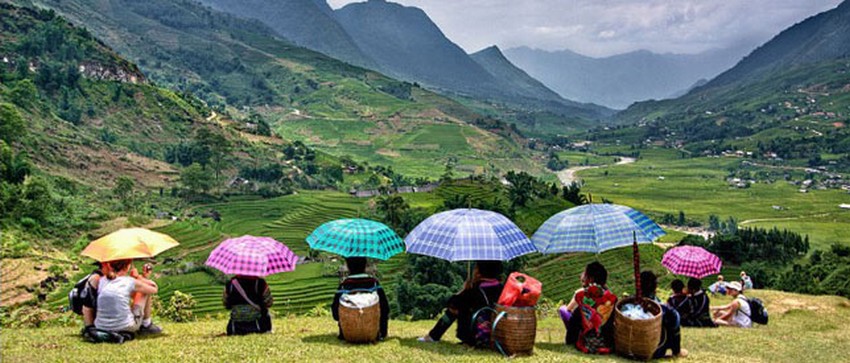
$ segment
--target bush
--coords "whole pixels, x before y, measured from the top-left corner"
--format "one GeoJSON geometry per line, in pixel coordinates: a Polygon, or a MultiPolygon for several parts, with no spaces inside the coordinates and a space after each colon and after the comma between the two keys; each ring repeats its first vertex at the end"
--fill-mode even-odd
{"type": "Polygon", "coordinates": [[[18,258],[26,256],[31,247],[30,243],[23,239],[18,235],[9,231],[4,231],[0,236],[0,257],[4,258],[18,258]]]}
{"type": "Polygon", "coordinates": [[[161,309],[157,309],[160,316],[175,322],[185,322],[194,321],[195,317],[192,310],[196,306],[196,301],[191,294],[182,293],[178,290],[173,293],[167,305],[161,307],[161,309]]]}
{"type": "Polygon", "coordinates": [[[332,315],[331,311],[329,307],[326,303],[320,303],[304,314],[305,316],[310,317],[318,317],[322,318],[325,317],[329,317],[332,315]]]}
{"type": "Polygon", "coordinates": [[[42,309],[36,306],[23,306],[9,313],[8,317],[3,319],[3,326],[11,328],[36,328],[42,326],[51,319],[51,314],[48,310],[42,309]]]}

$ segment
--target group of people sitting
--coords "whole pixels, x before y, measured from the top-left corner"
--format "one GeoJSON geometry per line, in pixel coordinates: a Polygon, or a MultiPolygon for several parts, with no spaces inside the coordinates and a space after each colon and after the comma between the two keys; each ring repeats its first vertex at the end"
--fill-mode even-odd
{"type": "MultiPolygon", "coordinates": [[[[91,277],[88,282],[94,297],[84,303],[83,314],[85,326],[83,334],[95,341],[99,334],[117,334],[121,338],[131,338],[136,334],[160,333],[162,329],[151,323],[151,296],[157,293],[157,285],[149,279],[152,269],[147,263],[140,275],[129,259],[102,264],[100,273],[91,277]]],[[[665,304],[657,296],[657,276],[649,270],[641,273],[641,291],[644,296],[662,305],[662,335],[655,355],[656,359],[667,356],[685,357],[689,352],[681,347],[680,327],[751,326],[749,305],[741,292],[745,289],[738,281],[725,284],[726,293],[734,297],[733,301],[725,306],[711,307],[709,297],[703,289],[701,280],[692,278],[686,283],[677,279],[671,283],[672,294],[665,304]]],[[[600,262],[589,263],[580,277],[582,287],[578,289],[566,305],[560,307],[559,312],[566,328],[565,343],[587,353],[606,354],[613,351],[614,327],[612,316],[618,297],[607,288],[608,272],[600,262]]],[[[462,343],[472,346],[482,346],[482,335],[473,320],[483,308],[493,307],[502,293],[502,263],[498,261],[478,261],[461,291],[449,298],[444,313],[429,332],[417,340],[424,343],[439,341],[456,321],[456,336],[462,343]]],[[[269,332],[273,328],[269,313],[273,300],[267,283],[261,278],[236,275],[226,284],[223,297],[224,306],[231,311],[226,331],[229,336],[269,332]]],[[[339,320],[340,299],[344,291],[363,289],[378,293],[380,307],[380,316],[377,340],[383,340],[388,335],[389,304],[385,293],[378,280],[366,272],[367,262],[365,258],[354,257],[345,259],[349,274],[341,283],[331,305],[333,318],[339,320]]],[[[344,333],[340,327],[338,338],[344,339],[344,333]]]]}
{"type": "MultiPolygon", "coordinates": [[[[726,295],[729,282],[725,281],[724,276],[722,275],[718,275],[717,281],[711,284],[708,289],[712,295],[726,295]]],[[[743,290],[740,291],[751,289],[754,287],[752,278],[747,275],[745,271],[740,271],[740,284],[743,290]]]]}

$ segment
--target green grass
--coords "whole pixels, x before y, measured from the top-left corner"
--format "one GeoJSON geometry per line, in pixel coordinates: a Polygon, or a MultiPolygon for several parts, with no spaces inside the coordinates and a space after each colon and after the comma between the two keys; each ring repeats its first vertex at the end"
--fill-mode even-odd
{"type": "MultiPolygon", "coordinates": [[[[366,361],[438,362],[445,361],[472,362],[505,362],[496,352],[470,349],[457,344],[451,330],[442,342],[426,344],[416,342],[416,338],[425,334],[433,326],[433,321],[406,322],[390,321],[388,340],[374,345],[351,345],[336,340],[337,327],[330,317],[316,318],[288,316],[279,316],[273,320],[274,331],[270,334],[239,337],[223,337],[226,320],[203,320],[192,323],[163,323],[165,334],[157,337],[147,337],[120,345],[84,343],[78,336],[79,327],[58,327],[35,329],[4,329],[0,334],[4,361],[50,362],[57,361],[84,362],[144,361],[183,362],[230,361],[337,362],[366,361]]],[[[685,328],[682,332],[683,346],[690,351],[689,361],[710,362],[831,362],[844,360],[850,337],[850,302],[843,298],[824,296],[817,297],[768,291],[754,291],[753,295],[762,298],[771,314],[770,325],[745,330],[728,328],[710,329],[685,328]]],[[[627,362],[617,356],[589,356],[563,344],[564,326],[557,318],[550,317],[539,320],[534,356],[514,358],[523,362],[627,362]]],[[[714,305],[726,303],[726,297],[713,300],[714,305]]]]}
{"type": "Polygon", "coordinates": [[[707,224],[709,215],[714,214],[725,220],[728,216],[735,216],[740,222],[755,220],[744,224],[766,228],[785,228],[809,235],[814,247],[825,247],[833,243],[850,244],[850,235],[842,233],[850,219],[850,212],[837,208],[840,203],[850,203],[850,193],[838,190],[811,190],[807,193],[798,193],[798,187],[781,180],[771,184],[757,183],[746,189],[731,188],[726,181],[729,169],[740,169],[742,160],[737,158],[698,158],[680,159],[674,150],[660,149],[641,149],[641,159],[635,163],[581,171],[579,175],[587,184],[584,191],[591,193],[595,200],[604,197],[616,203],[630,206],[651,214],[657,218],[666,213],[676,215],[683,210],[688,218],[707,224]],[[774,205],[783,206],[785,210],[777,211],[772,209],[774,205]]]}

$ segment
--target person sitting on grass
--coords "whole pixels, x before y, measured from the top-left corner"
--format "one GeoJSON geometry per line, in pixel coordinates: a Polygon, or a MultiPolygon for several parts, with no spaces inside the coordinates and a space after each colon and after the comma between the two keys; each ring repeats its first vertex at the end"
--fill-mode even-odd
{"type": "Polygon", "coordinates": [[[747,275],[745,271],[741,271],[740,273],[741,283],[744,290],[745,291],[754,288],[753,283],[751,277],[747,275]]]}
{"type": "Polygon", "coordinates": [[[748,328],[752,327],[751,314],[750,306],[746,298],[743,294],[740,282],[734,281],[727,284],[727,294],[733,297],[733,301],[726,305],[719,307],[712,307],[711,310],[714,311],[714,323],[721,326],[748,328]]]}
{"type": "Polygon", "coordinates": [[[674,279],[671,283],[671,288],[672,292],[671,296],[667,299],[667,305],[677,310],[677,312],[687,299],[688,295],[684,292],[685,288],[685,285],[683,281],[679,279],[674,279]]]}
{"type": "Polygon", "coordinates": [[[716,282],[710,285],[708,289],[712,296],[718,294],[722,295],[726,295],[727,292],[726,287],[726,283],[724,279],[723,275],[718,275],[718,278],[716,282]]]}
{"type": "MultiPolygon", "coordinates": [[[[384,340],[387,336],[388,332],[389,306],[388,300],[384,291],[377,279],[366,273],[367,259],[363,257],[348,257],[346,260],[349,276],[339,285],[338,291],[334,297],[331,309],[334,320],[339,321],[339,313],[340,299],[345,292],[358,290],[373,291],[378,295],[380,307],[380,323],[378,340],[384,340]]],[[[340,326],[338,338],[344,339],[342,330],[340,326]]]]}
{"type": "Polygon", "coordinates": [[[83,300],[82,308],[83,328],[81,332],[83,337],[91,341],[97,341],[95,323],[97,300],[97,290],[101,277],[107,273],[109,264],[98,262],[94,265],[98,267],[89,275],[85,288],[89,291],[88,292],[83,300]]]}
{"type": "Polygon", "coordinates": [[[147,334],[157,334],[163,330],[151,321],[152,297],[159,291],[156,283],[149,279],[152,269],[151,264],[145,264],[142,275],[140,275],[133,265],[131,259],[108,262],[109,270],[105,276],[98,281],[97,302],[94,323],[97,330],[114,333],[147,334]],[[132,309],[130,305],[132,300],[132,309]]]}
{"type": "Polygon", "coordinates": [[[710,312],[710,298],[702,288],[702,280],[695,278],[690,278],[687,284],[688,295],[684,303],[676,307],[680,315],[681,326],[690,327],[716,327],[710,312]]]}
{"type": "Polygon", "coordinates": [[[231,310],[230,317],[226,330],[227,335],[243,335],[255,333],[264,333],[272,331],[272,324],[269,309],[273,304],[273,299],[267,282],[262,278],[251,276],[235,275],[225,286],[223,297],[223,302],[226,309],[231,310]]]}
{"type": "Polygon", "coordinates": [[[662,308],[662,329],[660,342],[652,358],[665,358],[668,348],[671,352],[673,357],[687,357],[688,351],[681,348],[681,341],[680,318],[678,312],[672,307],[661,303],[660,299],[656,296],[657,284],[657,277],[652,271],[644,271],[640,273],[641,292],[644,297],[651,299],[660,304],[662,308]]]}
{"type": "Polygon", "coordinates": [[[478,323],[473,320],[475,314],[485,307],[491,307],[496,304],[502,292],[504,286],[500,280],[502,272],[502,263],[498,261],[477,261],[470,279],[465,282],[463,290],[449,298],[445,312],[428,334],[418,339],[421,342],[428,342],[439,341],[452,324],[457,320],[457,338],[464,344],[471,346],[481,346],[485,340],[489,340],[489,336],[484,337],[479,334],[483,329],[477,329],[478,323]]]}
{"type": "Polygon", "coordinates": [[[578,289],[568,305],[560,307],[559,313],[567,329],[565,341],[567,345],[575,345],[581,352],[604,354],[610,353],[613,346],[613,319],[610,319],[617,300],[616,296],[608,290],[607,285],[608,272],[600,262],[593,262],[587,265],[581,276],[582,288],[578,289]]]}

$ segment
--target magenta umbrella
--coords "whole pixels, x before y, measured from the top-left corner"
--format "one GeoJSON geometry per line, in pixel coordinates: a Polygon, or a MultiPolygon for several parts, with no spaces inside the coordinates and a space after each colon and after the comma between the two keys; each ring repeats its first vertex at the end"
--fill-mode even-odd
{"type": "Polygon", "coordinates": [[[281,272],[294,271],[298,257],[285,245],[271,238],[265,237],[245,236],[229,239],[224,241],[212,251],[205,264],[227,274],[262,277],[281,272]]]}
{"type": "Polygon", "coordinates": [[[715,255],[700,247],[692,246],[680,246],[669,249],[664,255],[661,264],[674,274],[697,278],[701,279],[707,276],[720,273],[722,263],[720,259],[715,255]]]}

